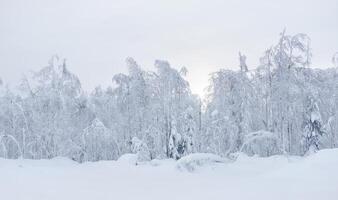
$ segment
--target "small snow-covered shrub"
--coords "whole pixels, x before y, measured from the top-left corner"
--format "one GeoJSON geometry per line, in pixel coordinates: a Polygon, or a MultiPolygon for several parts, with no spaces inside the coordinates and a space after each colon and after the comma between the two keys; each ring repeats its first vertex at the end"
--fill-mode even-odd
{"type": "Polygon", "coordinates": [[[209,153],[195,153],[183,157],[177,161],[177,168],[183,171],[185,170],[190,172],[194,171],[199,168],[204,166],[208,166],[213,165],[217,163],[224,163],[226,160],[223,158],[217,155],[209,153]]]}
{"type": "Polygon", "coordinates": [[[142,141],[136,137],[133,137],[131,143],[131,147],[132,153],[136,154],[137,156],[137,161],[140,162],[150,161],[151,159],[150,152],[148,147],[145,142],[142,141]]]}
{"type": "Polygon", "coordinates": [[[250,156],[254,155],[258,155],[262,157],[267,157],[273,155],[279,154],[282,152],[281,151],[278,144],[278,139],[276,135],[274,133],[266,131],[259,131],[255,132],[252,132],[245,136],[243,145],[242,146],[240,151],[250,156]]]}

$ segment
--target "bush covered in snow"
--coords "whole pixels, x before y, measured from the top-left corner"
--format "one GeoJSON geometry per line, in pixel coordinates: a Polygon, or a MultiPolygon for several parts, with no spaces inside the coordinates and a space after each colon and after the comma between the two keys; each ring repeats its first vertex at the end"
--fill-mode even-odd
{"type": "Polygon", "coordinates": [[[251,156],[254,155],[258,155],[264,157],[265,157],[281,153],[281,151],[278,144],[278,139],[275,135],[274,133],[266,131],[258,131],[249,134],[244,137],[244,142],[242,146],[241,151],[251,156]]]}
{"type": "Polygon", "coordinates": [[[177,168],[181,170],[186,171],[184,170],[191,172],[201,167],[213,165],[217,163],[223,163],[227,160],[217,155],[208,153],[195,153],[183,157],[177,161],[177,168]]]}
{"type": "Polygon", "coordinates": [[[137,162],[141,162],[150,161],[151,159],[150,152],[148,147],[145,142],[144,142],[136,137],[133,137],[131,141],[131,149],[132,153],[136,154],[137,156],[137,162]]]}

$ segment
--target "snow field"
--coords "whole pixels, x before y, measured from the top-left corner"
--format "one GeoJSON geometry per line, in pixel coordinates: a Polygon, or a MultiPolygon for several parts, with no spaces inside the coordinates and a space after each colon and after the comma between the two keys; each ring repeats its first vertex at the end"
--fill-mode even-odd
{"type": "Polygon", "coordinates": [[[337,199],[338,193],[338,149],[321,150],[315,154],[304,158],[298,157],[273,156],[267,158],[251,157],[241,154],[235,162],[229,161],[222,162],[215,156],[207,162],[200,162],[191,170],[182,170],[182,162],[187,163],[190,159],[194,162],[202,156],[194,155],[181,161],[167,160],[155,160],[135,165],[127,159],[135,159],[130,155],[116,161],[108,161],[90,162],[79,164],[68,159],[59,157],[51,160],[12,160],[0,159],[0,199],[7,200],[70,200],[79,199],[83,200],[96,199],[103,200],[107,199],[128,200],[158,199],[165,200],[188,199],[229,199],[234,200],[238,199],[281,200],[289,199],[302,200],[321,199],[330,200],[337,199]]]}

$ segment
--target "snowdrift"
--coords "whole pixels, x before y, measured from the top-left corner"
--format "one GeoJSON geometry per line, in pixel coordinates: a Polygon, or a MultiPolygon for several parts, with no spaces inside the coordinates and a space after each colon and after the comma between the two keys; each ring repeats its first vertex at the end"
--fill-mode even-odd
{"type": "Polygon", "coordinates": [[[235,162],[228,163],[218,156],[207,154],[195,154],[185,157],[178,161],[170,159],[164,160],[156,160],[156,166],[151,163],[140,165],[134,165],[135,155],[125,155],[117,161],[110,161],[88,162],[81,164],[65,158],[57,158],[50,160],[26,160],[22,159],[12,160],[0,159],[0,199],[11,200],[71,200],[78,199],[85,200],[98,199],[103,200],[118,199],[128,200],[159,199],[163,200],[184,199],[202,200],[209,199],[225,199],[238,200],[242,199],[277,200],[316,200],[320,199],[331,200],[336,200],[338,196],[338,149],[327,149],[306,157],[298,157],[277,155],[266,158],[255,156],[251,157],[241,154],[235,162]],[[183,171],[177,168],[179,166],[183,167],[183,171]],[[185,169],[196,169],[191,171],[185,169]]]}
{"type": "Polygon", "coordinates": [[[119,163],[123,164],[136,165],[137,163],[137,154],[125,154],[121,156],[117,161],[119,163]]]}

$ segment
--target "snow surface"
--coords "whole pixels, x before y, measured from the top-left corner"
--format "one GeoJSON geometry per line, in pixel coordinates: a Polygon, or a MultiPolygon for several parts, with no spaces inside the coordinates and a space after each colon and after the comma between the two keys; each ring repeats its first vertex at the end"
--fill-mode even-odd
{"type": "Polygon", "coordinates": [[[0,159],[0,199],[7,200],[73,200],[77,199],[84,200],[91,199],[128,200],[159,199],[163,200],[188,199],[198,200],[213,199],[251,199],[268,200],[275,199],[316,200],[320,199],[331,200],[338,198],[338,149],[323,150],[304,158],[298,157],[273,156],[268,158],[250,157],[240,154],[236,162],[226,162],[215,165],[202,165],[192,172],[179,170],[177,166],[179,162],[172,160],[156,160],[140,165],[135,165],[128,161],[135,159],[135,155],[128,155],[117,161],[103,161],[80,164],[64,158],[57,158],[50,160],[12,160],[0,159]]]}

